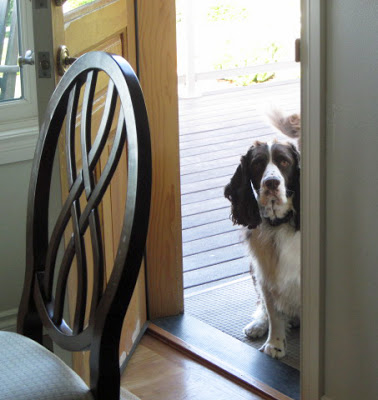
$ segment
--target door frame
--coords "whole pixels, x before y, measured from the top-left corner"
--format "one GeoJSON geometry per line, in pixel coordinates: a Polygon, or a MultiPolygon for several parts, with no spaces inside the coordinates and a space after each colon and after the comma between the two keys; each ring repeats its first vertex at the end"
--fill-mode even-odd
{"type": "MultiPolygon", "coordinates": [[[[303,217],[302,222],[302,291],[301,356],[301,398],[308,400],[319,400],[323,394],[323,371],[324,293],[325,217],[325,118],[326,112],[325,83],[325,20],[325,2],[321,0],[301,0],[302,23],[301,40],[301,96],[302,130],[303,134],[302,149],[303,154],[301,192],[302,201],[301,208],[303,217]]],[[[176,236],[173,241],[167,242],[155,232],[150,237],[150,246],[147,253],[147,277],[148,281],[150,318],[174,315],[182,310],[182,297],[179,274],[182,274],[180,203],[179,176],[177,167],[177,174],[173,179],[173,186],[170,192],[165,194],[175,206],[170,223],[160,228],[160,233],[167,229],[172,237],[176,231],[176,236]],[[169,253],[167,258],[159,259],[156,249],[164,249],[169,253]],[[167,280],[174,277],[171,287],[167,280]]],[[[141,77],[143,89],[152,90],[156,68],[166,63],[167,53],[175,51],[165,46],[160,53],[149,53],[144,46],[144,39],[159,34],[150,29],[147,35],[143,34],[139,36],[140,66],[153,64],[154,68],[142,68],[141,77]]],[[[175,111],[171,111],[171,141],[169,149],[154,148],[159,153],[155,157],[178,156],[178,129],[174,138],[177,123],[175,111]]],[[[143,0],[138,0],[138,27],[148,24],[149,15],[144,13],[143,0]]],[[[174,7],[174,0],[165,0],[165,7],[174,7]]],[[[170,34],[174,34],[174,28],[165,26],[165,30],[170,29],[170,34]]],[[[164,83],[154,81],[163,89],[164,83]]],[[[177,100],[174,92],[173,99],[177,100]]],[[[176,79],[172,74],[171,79],[176,79]]]]}
{"type": "Polygon", "coordinates": [[[149,120],[151,136],[153,174],[152,179],[152,198],[146,254],[146,273],[148,316],[150,320],[179,314],[184,312],[183,288],[182,247],[181,204],[179,146],[176,40],[176,13],[175,0],[135,0],[138,74],[144,94],[149,120]]]}
{"type": "Polygon", "coordinates": [[[302,278],[301,355],[301,398],[308,400],[320,400],[324,393],[323,359],[324,353],[324,293],[325,236],[325,140],[326,102],[326,61],[325,57],[326,49],[326,5],[324,0],[301,0],[302,23],[301,40],[301,87],[302,151],[301,196],[302,225],[301,229],[302,241],[301,247],[302,278]]]}

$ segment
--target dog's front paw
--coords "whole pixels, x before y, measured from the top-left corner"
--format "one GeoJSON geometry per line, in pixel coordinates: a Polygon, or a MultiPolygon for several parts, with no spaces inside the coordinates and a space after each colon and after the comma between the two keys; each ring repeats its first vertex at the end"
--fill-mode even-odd
{"type": "Polygon", "coordinates": [[[268,328],[268,320],[266,319],[253,319],[252,322],[246,325],[243,330],[244,334],[250,338],[254,339],[262,337],[267,332],[268,328]]]}
{"type": "Polygon", "coordinates": [[[283,358],[286,354],[285,348],[286,346],[286,339],[284,338],[271,338],[267,340],[267,341],[259,350],[270,356],[273,358],[279,359],[283,358]]]}

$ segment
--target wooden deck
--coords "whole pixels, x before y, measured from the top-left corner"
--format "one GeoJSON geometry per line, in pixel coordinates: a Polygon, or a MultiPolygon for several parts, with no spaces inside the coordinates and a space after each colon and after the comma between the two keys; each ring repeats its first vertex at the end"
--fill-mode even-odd
{"type": "Polygon", "coordinates": [[[180,99],[180,147],[182,218],[184,281],[185,294],[200,290],[210,285],[218,285],[234,277],[240,277],[249,272],[249,263],[246,246],[241,241],[240,229],[233,225],[229,217],[231,204],[223,196],[224,186],[228,183],[238,164],[241,155],[245,154],[255,140],[269,140],[277,136],[277,132],[269,124],[265,116],[265,111],[269,105],[277,106],[288,113],[298,111],[300,98],[299,80],[293,80],[260,84],[243,88],[232,88],[189,99],[180,99]]]}

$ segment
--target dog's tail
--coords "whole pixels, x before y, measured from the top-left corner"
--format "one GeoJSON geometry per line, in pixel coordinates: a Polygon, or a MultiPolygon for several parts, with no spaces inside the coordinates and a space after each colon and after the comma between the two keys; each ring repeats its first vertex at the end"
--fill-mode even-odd
{"type": "Polygon", "coordinates": [[[274,126],[284,134],[291,138],[299,139],[301,135],[301,119],[299,114],[293,114],[286,117],[281,110],[273,109],[268,112],[269,119],[273,126],[274,126]]]}

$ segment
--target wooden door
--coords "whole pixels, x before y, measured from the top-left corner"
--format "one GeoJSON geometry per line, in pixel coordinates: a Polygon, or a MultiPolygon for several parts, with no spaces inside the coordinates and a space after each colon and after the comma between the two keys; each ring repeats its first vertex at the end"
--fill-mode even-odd
{"type": "MultiPolygon", "coordinates": [[[[151,214],[145,264],[141,271],[131,304],[126,316],[120,350],[121,360],[129,353],[149,318],[179,314],[183,309],[181,231],[178,135],[178,113],[176,55],[176,21],[175,0],[95,0],[83,7],[64,13],[63,8],[52,3],[51,9],[53,41],[53,54],[56,55],[60,46],[65,45],[68,49],[71,57],[77,57],[89,51],[100,50],[118,54],[127,59],[139,75],[144,93],[149,117],[152,144],[153,164],[153,180],[151,214]]],[[[106,197],[106,202],[102,215],[103,228],[108,237],[105,241],[105,256],[110,265],[113,259],[125,195],[124,188],[126,177],[120,172],[106,197]]],[[[84,379],[88,381],[87,355],[83,353],[74,356],[74,368],[84,379]]],[[[96,95],[96,108],[101,118],[102,95],[101,90],[96,95]]],[[[64,191],[65,166],[61,166],[61,173],[64,191]]]]}

